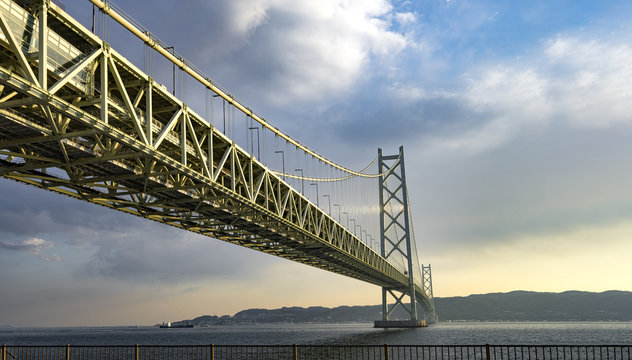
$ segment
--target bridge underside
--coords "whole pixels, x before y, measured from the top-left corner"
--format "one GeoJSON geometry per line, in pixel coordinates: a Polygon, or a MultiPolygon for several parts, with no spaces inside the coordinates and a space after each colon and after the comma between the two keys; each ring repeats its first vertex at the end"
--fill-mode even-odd
{"type": "MultiPolygon", "coordinates": [[[[407,277],[382,257],[245,151],[119,54],[52,3],[24,1],[17,3],[10,0],[0,0],[0,175],[27,184],[215,238],[392,289],[406,291],[409,287],[407,277]]],[[[430,304],[419,289],[420,302],[430,304]]]]}
{"type": "Polygon", "coordinates": [[[0,110],[0,173],[7,178],[139,216],[236,244],[383,286],[398,287],[397,283],[375,269],[367,269],[365,263],[334,247],[325,245],[322,241],[291,223],[260,211],[255,204],[233,197],[219,189],[199,183],[165,164],[161,164],[138,149],[131,149],[92,128],[68,126],[67,132],[54,136],[51,129],[43,125],[42,113],[34,106],[33,111],[17,113],[6,109],[0,110]],[[117,148],[116,153],[105,155],[94,151],[95,143],[108,143],[109,148],[117,148]],[[62,145],[67,159],[59,152],[62,145]]]}

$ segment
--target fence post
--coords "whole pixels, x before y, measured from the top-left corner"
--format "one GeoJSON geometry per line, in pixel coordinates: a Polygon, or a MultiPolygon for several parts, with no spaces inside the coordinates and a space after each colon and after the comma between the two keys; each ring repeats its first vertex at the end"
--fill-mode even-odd
{"type": "Polygon", "coordinates": [[[70,360],[70,346],[68,343],[66,346],[66,355],[65,353],[66,357],[66,360],[70,360]]]}
{"type": "Polygon", "coordinates": [[[386,344],[384,344],[384,351],[385,355],[384,359],[387,360],[389,360],[389,356],[388,345],[386,344]]]}
{"type": "Polygon", "coordinates": [[[487,360],[491,360],[491,358],[490,345],[488,344],[484,345],[486,346],[486,358],[487,360]]]}
{"type": "Polygon", "coordinates": [[[1,360],[6,360],[6,344],[4,344],[2,348],[1,360]]]}
{"type": "Polygon", "coordinates": [[[298,360],[298,353],[297,344],[293,344],[293,360],[298,360]]]}
{"type": "Polygon", "coordinates": [[[214,360],[215,358],[215,353],[214,344],[210,344],[210,360],[214,360]]]}
{"type": "Polygon", "coordinates": [[[135,346],[135,359],[138,360],[139,360],[139,346],[137,343],[135,346]]]}

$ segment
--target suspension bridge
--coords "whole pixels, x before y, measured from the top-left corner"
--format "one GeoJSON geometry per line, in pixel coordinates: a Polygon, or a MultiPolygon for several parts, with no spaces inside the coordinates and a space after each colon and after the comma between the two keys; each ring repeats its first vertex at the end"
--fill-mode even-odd
{"type": "Polygon", "coordinates": [[[110,2],[90,0],[97,12],[90,30],[69,15],[61,6],[48,0],[0,0],[0,175],[13,180],[263,252],[382,286],[383,319],[375,326],[397,326],[403,323],[387,322],[396,307],[405,309],[414,325],[435,321],[430,266],[419,266],[406,184],[403,147],[396,154],[384,155],[381,149],[372,164],[357,172],[324,157],[279,130],[242,103],[110,2]],[[145,48],[145,63],[142,70],[108,43],[110,18],[135,35],[145,48]],[[205,115],[199,115],[200,101],[187,102],[187,79],[192,79],[205,97],[205,115]],[[174,69],[153,74],[153,54],[157,54],[174,69]],[[164,84],[172,80],[171,92],[164,84]]]}

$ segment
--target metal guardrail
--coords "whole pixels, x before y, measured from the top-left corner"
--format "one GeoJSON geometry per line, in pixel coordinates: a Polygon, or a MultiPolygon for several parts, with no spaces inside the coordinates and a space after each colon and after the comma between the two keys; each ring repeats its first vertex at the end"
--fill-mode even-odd
{"type": "Polygon", "coordinates": [[[167,345],[163,346],[145,345],[117,346],[81,346],[77,345],[55,346],[31,346],[5,345],[1,347],[0,360],[28,359],[49,360],[110,359],[140,360],[159,359],[215,360],[232,359],[259,359],[288,360],[321,359],[336,360],[351,359],[388,360],[420,359],[425,360],[463,359],[482,360],[575,360],[610,359],[632,360],[632,345],[446,345],[388,345],[263,345],[259,346],[243,345],[167,345]]]}

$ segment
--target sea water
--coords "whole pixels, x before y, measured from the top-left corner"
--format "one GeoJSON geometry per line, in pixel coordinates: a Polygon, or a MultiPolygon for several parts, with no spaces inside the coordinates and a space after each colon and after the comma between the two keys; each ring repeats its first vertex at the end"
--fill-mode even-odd
{"type": "Polygon", "coordinates": [[[163,329],[156,327],[75,327],[53,328],[10,328],[0,329],[0,344],[19,345],[130,345],[136,344],[147,345],[275,345],[279,344],[366,345],[395,344],[412,345],[434,345],[491,344],[503,345],[556,344],[577,345],[632,344],[632,322],[465,322],[449,323],[441,322],[425,328],[403,329],[374,329],[371,323],[320,324],[264,324],[242,325],[221,325],[205,328],[179,328],[163,329]]]}

